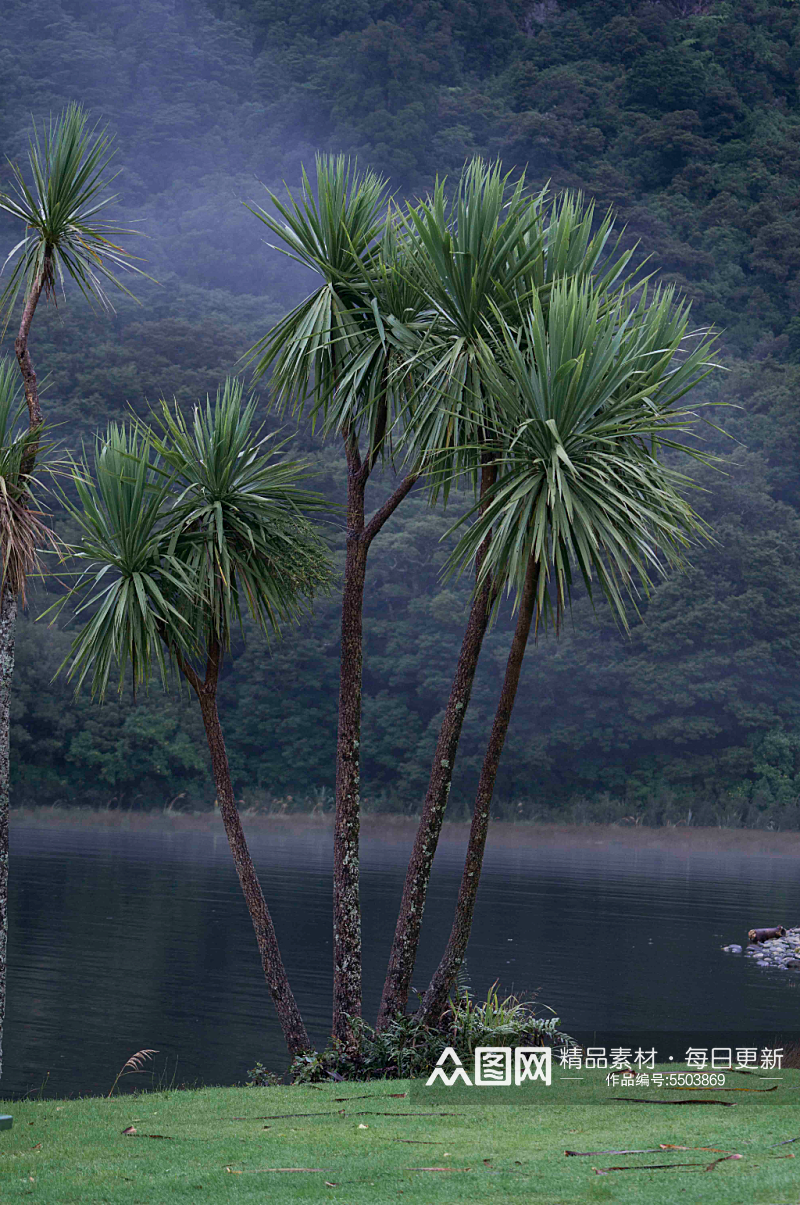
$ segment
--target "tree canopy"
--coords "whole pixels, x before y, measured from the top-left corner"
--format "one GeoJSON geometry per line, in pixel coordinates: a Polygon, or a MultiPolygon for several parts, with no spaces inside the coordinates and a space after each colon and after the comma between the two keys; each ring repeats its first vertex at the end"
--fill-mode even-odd
{"type": "MultiPolygon", "coordinates": [[[[688,577],[656,583],[623,637],[605,604],[595,599],[596,622],[580,622],[593,602],[578,588],[557,641],[546,633],[525,667],[496,794],[507,813],[563,816],[723,817],[749,823],[800,824],[800,687],[793,666],[800,650],[798,520],[800,501],[800,320],[797,316],[800,228],[796,205],[800,116],[795,79],[800,7],[785,0],[709,0],[693,5],[575,0],[401,3],[191,3],[10,0],[0,34],[4,67],[0,141],[9,158],[26,166],[31,112],[39,129],[76,98],[116,140],[121,202],[108,220],[143,232],[134,247],[152,281],[137,279],[138,305],[121,294],[113,316],[80,308],[80,320],[62,320],[75,289],[36,317],[37,355],[64,420],[57,437],[75,451],[103,425],[173,394],[182,407],[211,392],[261,334],[310,291],[305,270],[260,243],[274,240],[243,203],[265,206],[264,183],[287,205],[284,179],[295,195],[317,150],[348,155],[385,178],[398,203],[419,204],[439,176],[455,177],[473,151],[499,158],[534,187],[583,189],[603,215],[611,204],[633,267],[650,250],[664,285],[675,284],[693,303],[693,321],[720,328],[720,357],[731,369],[701,387],[708,400],[727,402],[725,440],[709,431],[706,448],[728,459],[721,472],[698,468],[695,504],[716,540],[690,552],[688,577]],[[39,69],[30,74],[17,54],[35,23],[39,69]]],[[[374,550],[366,614],[362,766],[366,806],[416,808],[424,785],[470,587],[439,576],[454,543],[438,541],[454,520],[412,495],[374,550]]],[[[17,799],[155,805],[182,795],[186,805],[208,803],[211,787],[192,751],[197,719],[179,701],[141,692],[133,710],[112,698],[97,712],[51,678],[72,642],[67,611],[64,625],[33,633],[20,621],[13,719],[17,799]]],[[[327,807],[332,785],[337,665],[337,604],[320,604],[315,623],[267,653],[234,639],[220,706],[232,716],[230,754],[237,789],[255,803],[327,807]]],[[[489,722],[511,615],[502,608],[487,643],[464,732],[463,748],[479,747],[489,722]]],[[[341,495],[343,468],[302,419],[297,439],[328,498],[341,495]]],[[[477,769],[468,758],[453,791],[454,807],[468,797],[477,769]]],[[[21,237],[8,215],[0,217],[5,256],[21,237]]],[[[32,602],[31,617],[55,600],[52,594],[32,602]]],[[[69,538],[72,520],[62,514],[56,525],[69,538]]]]}

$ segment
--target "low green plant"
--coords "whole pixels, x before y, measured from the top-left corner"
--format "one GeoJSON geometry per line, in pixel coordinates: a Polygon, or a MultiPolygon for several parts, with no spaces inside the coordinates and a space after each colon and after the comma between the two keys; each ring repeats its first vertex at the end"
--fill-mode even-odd
{"type": "Polygon", "coordinates": [[[436,1025],[427,1025],[413,1014],[399,1016],[379,1033],[359,1019],[356,1026],[360,1031],[360,1054],[355,1058],[336,1038],[321,1052],[315,1051],[298,1056],[291,1065],[290,1074],[293,1083],[324,1082],[330,1080],[367,1080],[377,1078],[413,1078],[429,1074],[445,1049],[451,1046],[462,1059],[471,1059],[477,1046],[501,1045],[513,1047],[543,1044],[557,1046],[573,1043],[574,1039],[560,1030],[560,1019],[554,1014],[548,1017],[539,1015],[540,1006],[534,1000],[510,994],[501,999],[495,981],[483,1001],[477,1002],[462,980],[436,1025]]]}
{"type": "Polygon", "coordinates": [[[283,1085],[283,1078],[279,1075],[270,1071],[258,1060],[253,1068],[249,1069],[246,1082],[246,1086],[251,1087],[276,1087],[283,1085]]]}

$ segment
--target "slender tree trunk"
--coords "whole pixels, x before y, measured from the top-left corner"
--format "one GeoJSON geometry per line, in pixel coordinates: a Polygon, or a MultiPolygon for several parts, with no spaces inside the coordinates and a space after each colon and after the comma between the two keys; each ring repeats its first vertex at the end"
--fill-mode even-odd
{"type": "Polygon", "coordinates": [[[345,437],[348,469],[347,541],[341,623],[341,648],[334,840],[334,882],[333,929],[334,949],[333,1034],[352,1054],[358,1050],[359,1036],[356,1020],[362,1016],[361,926],[359,874],[361,700],[363,653],[363,604],[368,552],[372,541],[417,480],[415,472],[406,476],[367,524],[365,517],[365,491],[373,456],[362,463],[355,437],[345,437]]]}
{"type": "Polygon", "coordinates": [[[464,869],[451,933],[443,956],[423,999],[419,1013],[420,1019],[430,1024],[438,1019],[445,1007],[447,996],[465,956],[473,917],[489,823],[491,801],[503,747],[512,713],[526,647],[535,610],[538,574],[538,566],[531,560],[528,567],[502,688],[479,780],[464,869]]]}
{"type": "MultiPolygon", "coordinates": [[[[449,697],[439,734],[427,791],[406,877],[377,1020],[377,1030],[383,1029],[406,1008],[418,948],[428,884],[450,792],[456,755],[490,612],[491,600],[491,584],[488,580],[473,600],[449,697]]],[[[482,473],[481,498],[485,497],[497,477],[494,465],[485,465],[482,473]]],[[[476,577],[487,551],[490,537],[488,535],[476,557],[476,577]]]]}
{"type": "Polygon", "coordinates": [[[311,1044],[300,1013],[289,984],[288,978],[280,953],[274,927],[247,844],[233,792],[226,749],[217,710],[216,696],[220,657],[219,645],[211,645],[205,681],[201,680],[185,663],[180,662],[183,672],[197,693],[208,743],[221,815],[244,896],[255,932],[265,977],[279,1017],[288,1050],[294,1056],[310,1050],[311,1044]]]}
{"type": "MultiPolygon", "coordinates": [[[[49,249],[45,249],[43,270],[36,278],[30,291],[26,297],[18,333],[15,342],[15,353],[22,377],[25,397],[29,415],[29,427],[31,431],[41,426],[43,419],[40,403],[37,377],[28,347],[28,340],[34,313],[43,290],[48,291],[51,285],[53,273],[52,260],[49,249]]],[[[21,476],[27,476],[32,472],[38,449],[38,440],[28,450],[21,468],[21,476]]]]}
{"type": "Polygon", "coordinates": [[[14,666],[15,630],[17,607],[16,595],[10,591],[4,590],[0,602],[0,1077],[2,1073],[2,1044],[6,996],[8,920],[9,807],[9,718],[11,685],[14,666]]]}
{"type": "Polygon", "coordinates": [[[365,490],[370,466],[362,465],[355,437],[348,435],[345,439],[348,471],[347,516],[347,539],[341,620],[340,682],[338,715],[333,884],[333,1035],[353,1053],[358,1047],[358,1033],[354,1020],[361,1017],[361,993],[362,989],[359,875],[361,695],[363,648],[363,601],[368,547],[364,539],[365,519],[365,490]]]}
{"type": "MultiPolygon", "coordinates": [[[[10,695],[15,659],[15,637],[17,606],[16,594],[2,585],[0,597],[0,1076],[2,1072],[2,1047],[4,1032],[7,974],[8,901],[10,736],[10,695]]],[[[15,353],[22,377],[31,431],[40,426],[42,421],[37,379],[28,346],[28,339],[32,321],[43,288],[49,288],[52,280],[52,257],[46,248],[43,268],[25,299],[19,331],[15,341],[15,353]]],[[[23,479],[33,471],[39,441],[31,445],[20,467],[23,479]]]]}

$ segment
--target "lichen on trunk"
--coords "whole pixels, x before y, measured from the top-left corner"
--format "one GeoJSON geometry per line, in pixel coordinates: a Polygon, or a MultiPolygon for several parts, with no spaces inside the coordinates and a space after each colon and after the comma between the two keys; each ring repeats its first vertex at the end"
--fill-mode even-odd
{"type": "Polygon", "coordinates": [[[224,737],[217,709],[217,687],[221,657],[219,643],[211,642],[205,679],[201,679],[184,661],[178,659],[183,672],[198,697],[209,749],[221,816],[246,904],[253,924],[265,978],[281,1024],[288,1051],[294,1056],[310,1051],[311,1044],[292,991],[280,952],[274,926],[249,850],[234,795],[224,737]]]}
{"type": "Polygon", "coordinates": [[[17,608],[17,597],[12,591],[4,590],[0,599],[0,1077],[3,1065],[3,1036],[6,996],[8,932],[9,814],[9,782],[10,764],[9,731],[10,695],[14,665],[15,632],[17,608]]]}
{"type": "MultiPolygon", "coordinates": [[[[405,1011],[418,949],[428,884],[449,797],[458,747],[493,600],[491,582],[487,579],[473,598],[450,694],[441,725],[425,799],[406,876],[377,1022],[377,1030],[382,1030],[405,1011]]],[[[496,479],[496,466],[486,457],[481,474],[480,498],[482,508],[496,479]]],[[[477,579],[491,539],[488,535],[475,558],[475,573],[477,579]]]]}
{"type": "Polygon", "coordinates": [[[418,1015],[425,1023],[434,1024],[444,1010],[448,994],[465,956],[472,924],[489,824],[492,795],[519,682],[525,651],[536,606],[538,566],[532,558],[528,564],[515,630],[507,662],[505,675],[477,789],[465,863],[450,936],[445,951],[422,1001],[418,1015]]]}

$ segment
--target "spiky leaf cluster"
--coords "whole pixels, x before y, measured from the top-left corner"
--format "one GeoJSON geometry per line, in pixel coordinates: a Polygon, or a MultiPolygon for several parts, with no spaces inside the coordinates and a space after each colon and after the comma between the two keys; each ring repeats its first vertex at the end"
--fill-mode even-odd
{"type": "Polygon", "coordinates": [[[166,683],[170,661],[201,667],[211,647],[226,649],[234,627],[247,613],[261,630],[277,632],[282,624],[298,619],[315,595],[329,586],[332,575],[326,548],[307,518],[325,505],[318,496],[301,487],[303,466],[281,456],[284,446],[254,426],[255,400],[243,402],[241,382],[228,380],[215,397],[195,406],[191,419],[163,401],[151,424],[111,425],[96,445],[93,467],[86,458],[73,471],[80,505],[68,504],[82,535],[72,552],[83,568],[71,594],[80,599],[77,614],[88,618],[74,639],[67,665],[79,688],[88,677],[94,694],[104,696],[112,671],[118,669],[120,690],[129,667],[135,687],[146,682],[155,666],[166,683]]]}
{"type": "Polygon", "coordinates": [[[27,409],[21,395],[17,366],[12,357],[3,357],[0,361],[0,588],[18,595],[25,604],[28,578],[40,568],[40,550],[56,547],[56,539],[44,519],[35,497],[37,481],[30,468],[32,460],[31,449],[38,448],[40,462],[38,469],[39,478],[46,467],[46,447],[42,447],[41,432],[31,431],[28,424],[27,409]]]}
{"type": "Polygon", "coordinates": [[[39,283],[47,293],[70,277],[87,299],[97,298],[106,309],[111,305],[107,290],[110,285],[128,293],[117,274],[125,270],[139,271],[117,241],[136,232],[107,221],[102,214],[115,198],[107,192],[115,177],[109,171],[113,155],[112,140],[102,129],[89,127],[87,115],[79,105],[71,104],[56,118],[50,120],[40,131],[35,125],[28,155],[28,176],[17,163],[11,163],[12,191],[0,193],[0,209],[22,223],[25,233],[8,254],[2,268],[12,267],[0,302],[5,327],[20,292],[27,298],[39,283]]]}
{"type": "Polygon", "coordinates": [[[687,498],[693,483],[675,464],[670,452],[704,458],[696,437],[697,414],[680,403],[709,368],[710,341],[706,333],[688,330],[688,309],[675,301],[673,289],[642,290],[637,303],[622,294],[611,300],[589,279],[568,278],[554,284],[546,310],[534,295],[519,331],[505,326],[502,354],[485,345],[482,363],[497,406],[498,478],[481,513],[475,510],[450,559],[450,570],[468,566],[488,533],[492,535],[478,575],[478,584],[491,577],[497,598],[503,588],[519,597],[531,559],[539,567],[537,608],[541,618],[551,603],[558,616],[569,597],[575,569],[591,592],[596,583],[625,625],[627,596],[682,561],[686,548],[704,529],[687,498]]]}

